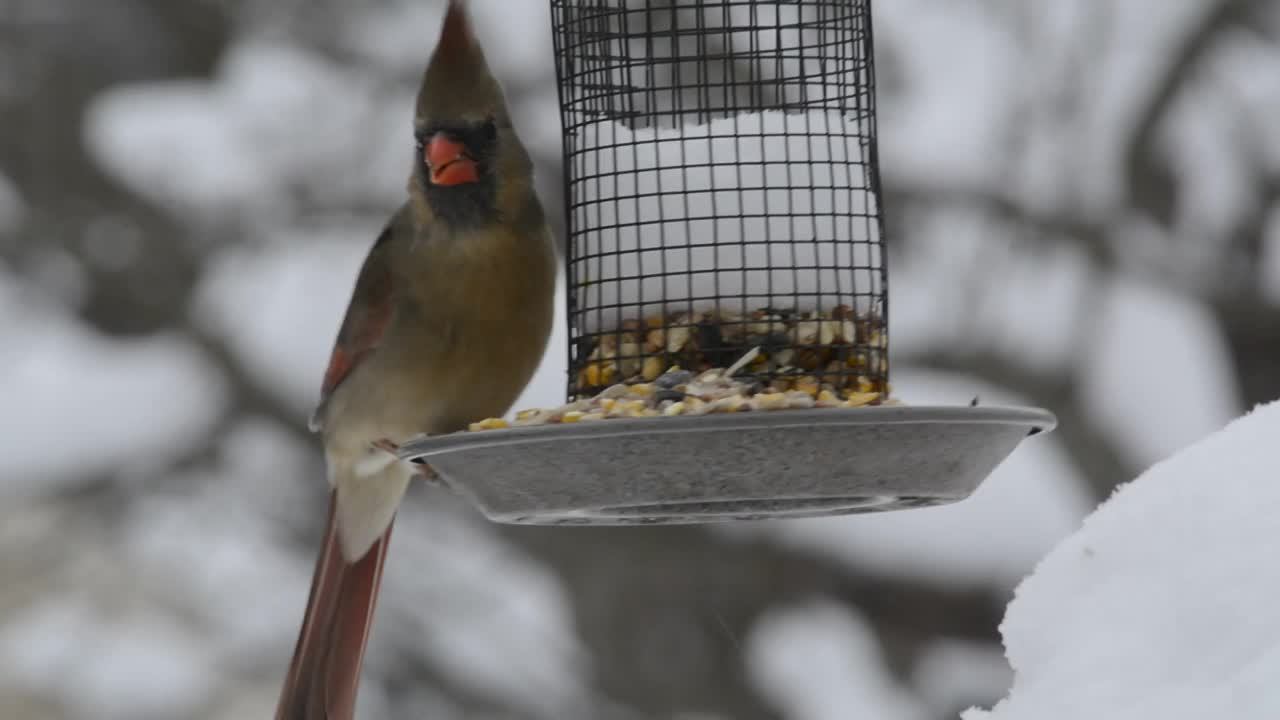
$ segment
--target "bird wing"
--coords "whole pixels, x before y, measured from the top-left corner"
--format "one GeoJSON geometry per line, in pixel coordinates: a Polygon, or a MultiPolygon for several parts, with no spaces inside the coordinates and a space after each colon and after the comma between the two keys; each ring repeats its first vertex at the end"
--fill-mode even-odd
{"type": "Polygon", "coordinates": [[[320,401],[309,422],[310,428],[315,432],[323,426],[323,411],[334,390],[347,378],[355,367],[377,347],[386,329],[392,314],[392,282],[388,252],[392,229],[389,225],[375,241],[358,275],[350,303],[337,337],[323,380],[320,401]]]}

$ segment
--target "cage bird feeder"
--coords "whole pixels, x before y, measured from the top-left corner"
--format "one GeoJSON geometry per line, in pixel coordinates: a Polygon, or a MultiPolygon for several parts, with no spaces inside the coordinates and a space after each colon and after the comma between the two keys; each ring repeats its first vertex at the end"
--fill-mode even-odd
{"type": "Polygon", "coordinates": [[[876,143],[875,81],[870,0],[550,0],[564,138],[568,311],[568,405],[520,413],[513,424],[490,420],[464,432],[421,439],[403,447],[404,456],[425,462],[494,521],[533,524],[643,524],[834,515],[932,506],[964,499],[1030,434],[1054,428],[1054,415],[1036,408],[907,406],[896,402],[889,380],[887,273],[876,143]]]}

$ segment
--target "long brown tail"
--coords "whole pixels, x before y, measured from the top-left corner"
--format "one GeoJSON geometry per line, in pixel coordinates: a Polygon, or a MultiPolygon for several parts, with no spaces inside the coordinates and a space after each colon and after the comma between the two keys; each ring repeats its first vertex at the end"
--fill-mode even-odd
{"type": "Polygon", "coordinates": [[[303,623],[282,692],[275,720],[352,720],[363,658],[374,615],[382,572],[392,529],[391,525],[361,559],[349,564],[343,559],[338,543],[335,518],[336,493],[331,495],[329,513],[322,548],[317,562],[303,623]]]}

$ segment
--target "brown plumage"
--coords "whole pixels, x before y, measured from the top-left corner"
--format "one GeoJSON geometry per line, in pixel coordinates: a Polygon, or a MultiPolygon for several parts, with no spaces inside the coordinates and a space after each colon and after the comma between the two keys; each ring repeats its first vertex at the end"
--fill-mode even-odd
{"type": "Polygon", "coordinates": [[[505,413],[530,379],[543,354],[551,326],[556,267],[554,244],[533,188],[531,160],[513,130],[502,92],[489,70],[460,0],[452,0],[419,94],[414,125],[416,148],[406,204],[392,217],[363,264],[337,338],[311,427],[322,431],[332,492],[329,518],[302,627],[282,693],[276,720],[349,720],[353,714],[357,686],[395,513],[414,471],[388,451],[414,435],[462,430],[472,421],[505,413]]]}

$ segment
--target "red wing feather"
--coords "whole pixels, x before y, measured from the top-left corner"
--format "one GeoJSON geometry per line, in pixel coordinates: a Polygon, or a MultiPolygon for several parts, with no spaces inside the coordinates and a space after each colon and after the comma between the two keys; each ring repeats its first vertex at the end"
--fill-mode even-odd
{"type": "Polygon", "coordinates": [[[392,311],[391,280],[386,254],[387,241],[392,231],[389,227],[380,236],[367,257],[358,277],[347,312],[339,332],[323,382],[321,394],[323,403],[333,391],[367,355],[377,347],[390,320],[392,311]]]}

